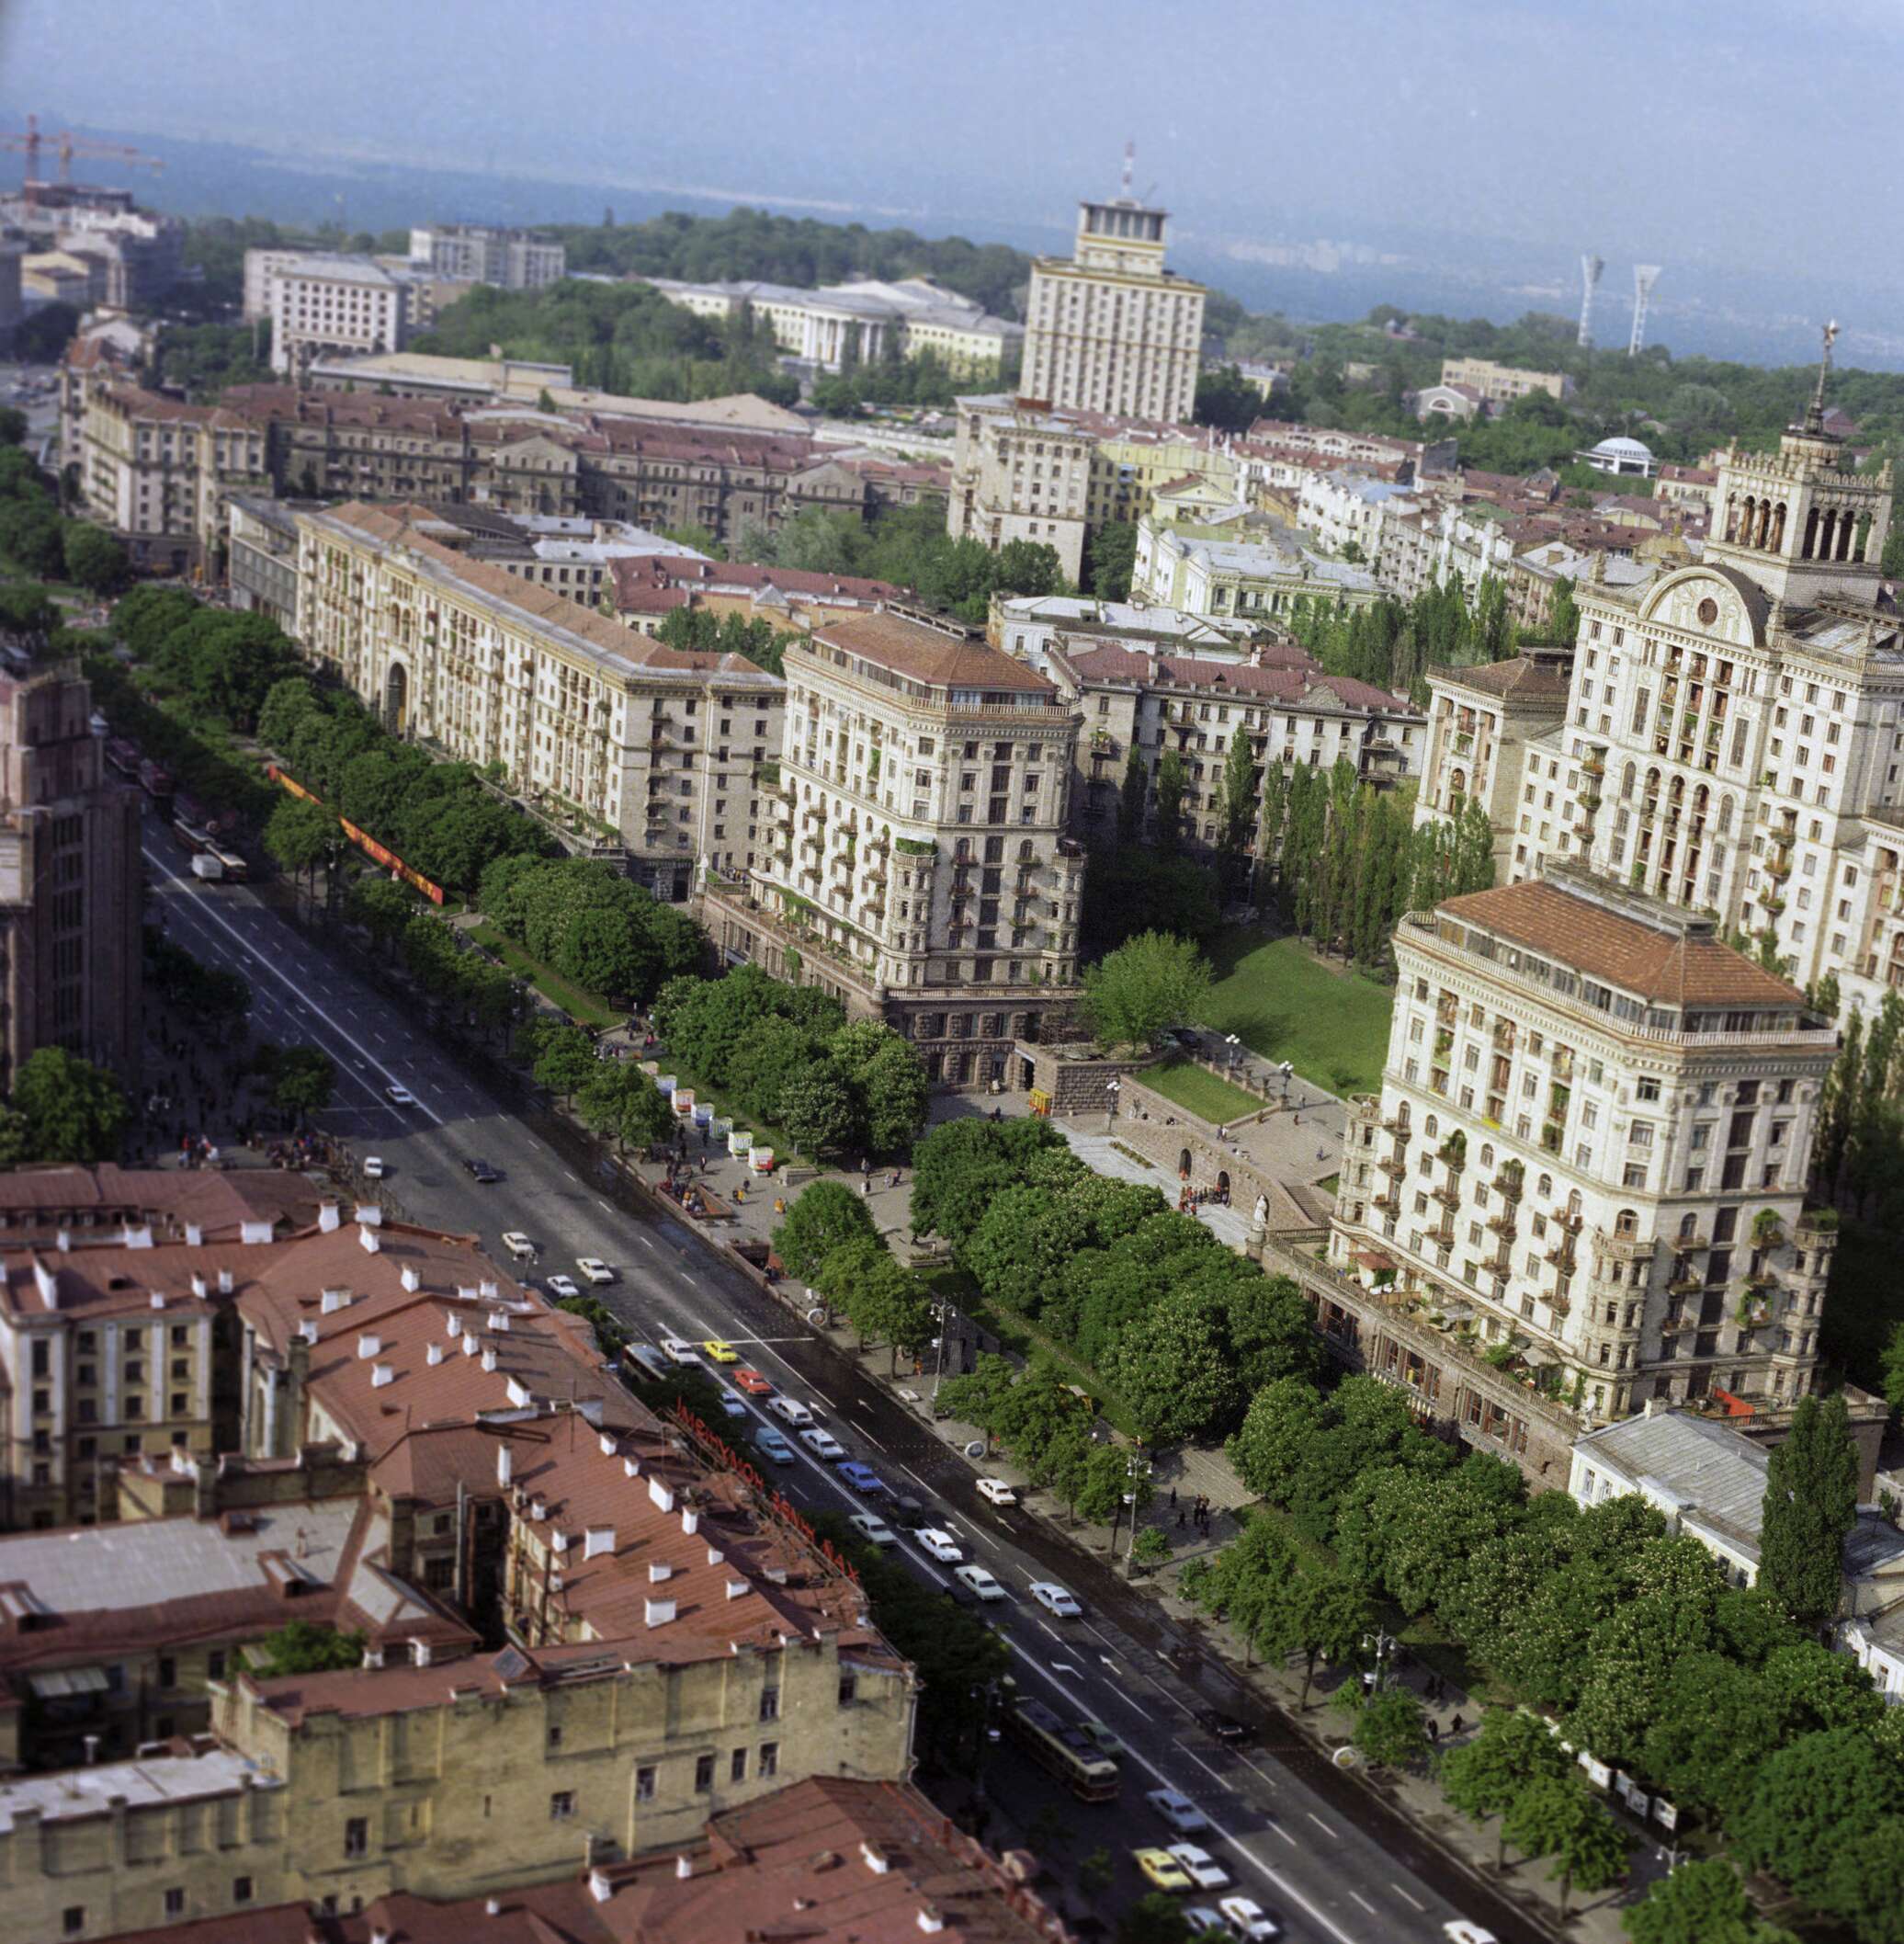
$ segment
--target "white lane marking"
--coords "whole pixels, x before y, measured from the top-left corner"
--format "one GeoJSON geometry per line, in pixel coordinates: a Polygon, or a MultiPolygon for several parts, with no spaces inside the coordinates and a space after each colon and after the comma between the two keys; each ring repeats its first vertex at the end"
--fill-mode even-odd
{"type": "Polygon", "coordinates": [[[1426,1913],[1427,1906],[1400,1885],[1391,1883],[1389,1887],[1419,1912],[1426,1913]]]}
{"type": "MultiPolygon", "coordinates": [[[[313,1006],[312,1011],[356,1052],[368,1057],[391,1084],[399,1084],[397,1075],[372,1056],[357,1039],[323,1009],[313,1006]]],[[[224,916],[210,905],[201,893],[196,899],[194,908],[237,940],[242,937],[224,916]]],[[[266,962],[263,968],[296,997],[298,992],[289,978],[274,963],[266,962]]],[[[184,883],[161,859],[148,849],[144,855],[174,882],[184,883]]],[[[420,1099],[416,1102],[419,1109],[439,1127],[445,1124],[442,1117],[420,1099]]],[[[187,894],[191,896],[190,888],[186,886],[187,894]]]]}
{"type": "MultiPolygon", "coordinates": [[[[1277,1822],[1272,1821],[1266,1825],[1277,1836],[1291,1847],[1300,1847],[1294,1836],[1277,1822]]],[[[1426,1908],[1419,1905],[1418,1908],[1426,1908]]]]}
{"type": "Polygon", "coordinates": [[[888,1449],[876,1436],[859,1420],[850,1420],[860,1435],[876,1449],[883,1453],[888,1449]]]}
{"type": "Polygon", "coordinates": [[[925,1491],[932,1489],[918,1472],[910,1466],[901,1462],[901,1469],[925,1491]]]}
{"type": "Polygon", "coordinates": [[[1154,1717],[1128,1693],[1121,1688],[1114,1688],[1114,1692],[1142,1718],[1149,1722],[1154,1722],[1154,1717]]]}
{"type": "Polygon", "coordinates": [[[1336,1833],[1311,1812],[1305,1812],[1309,1819],[1332,1840],[1341,1840],[1336,1833]]]}
{"type": "Polygon", "coordinates": [[[1046,1621],[1040,1619],[1037,1623],[1055,1641],[1062,1642],[1062,1638],[1058,1631],[1046,1621]]]}
{"type": "Polygon", "coordinates": [[[615,1210],[603,1199],[597,1197],[597,1204],[612,1216],[616,1213],[615,1210]]]}
{"type": "MultiPolygon", "coordinates": [[[[1314,1922],[1343,1944],[1359,1944],[1359,1940],[1300,1893],[1289,1881],[1252,1852],[1233,1832],[1211,1816],[1208,1821],[1218,1835],[1231,1845],[1282,1894],[1299,1906],[1314,1922]]],[[[1075,1693],[1014,1640],[1005,1636],[1010,1650],[1061,1696],[1070,1706],[1082,1712],[1090,1711],[1080,1696],[1075,1693]]],[[[1170,1778],[1140,1751],[1133,1748],[1127,1750],[1128,1758],[1150,1774],[1160,1787],[1173,1787],[1170,1778]]]]}
{"type": "Polygon", "coordinates": [[[1376,1906],[1358,1892],[1352,1889],[1347,1893],[1354,1901],[1372,1915],[1378,1915],[1376,1906]]]}
{"type": "Polygon", "coordinates": [[[1228,1790],[1229,1785],[1225,1778],[1193,1750],[1186,1747],[1178,1751],[1194,1762],[1221,1786],[1228,1790]]]}

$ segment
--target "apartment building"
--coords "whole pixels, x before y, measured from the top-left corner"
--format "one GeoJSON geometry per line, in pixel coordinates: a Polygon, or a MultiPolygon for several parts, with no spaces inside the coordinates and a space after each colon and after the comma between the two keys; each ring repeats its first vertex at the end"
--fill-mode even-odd
{"type": "Polygon", "coordinates": [[[1174,652],[1211,660],[1245,660],[1258,628],[1247,620],[1195,616],[1140,601],[1111,602],[1079,596],[1004,597],[994,592],[988,611],[987,638],[992,645],[1037,665],[1040,654],[1060,640],[1072,650],[1092,645],[1125,646],[1144,654],[1174,652]]]}
{"type": "Polygon", "coordinates": [[[1164,266],[1165,211],[1123,198],[1106,201],[1081,200],[1072,258],[1035,258],[1030,281],[1021,393],[1054,408],[1080,410],[1153,422],[1190,423],[1200,361],[1206,290],[1173,275],[1164,266]]]}
{"type": "Polygon", "coordinates": [[[130,192],[80,184],[35,184],[32,195],[0,196],[0,226],[23,234],[37,252],[60,252],[89,262],[99,301],[116,310],[153,309],[171,292],[183,274],[186,225],[180,218],[136,208],[130,192]]]}
{"type": "Polygon", "coordinates": [[[929,353],[959,380],[995,379],[1024,336],[1023,326],[988,313],[982,305],[927,279],[867,279],[815,290],[751,280],[697,284],[663,278],[636,278],[693,314],[720,323],[736,316],[751,316],[771,330],[783,354],[828,372],[892,356],[912,359],[929,353]]]}
{"type": "Polygon", "coordinates": [[[946,530],[954,538],[975,538],[993,551],[1021,539],[1053,548],[1063,574],[1075,584],[1082,574],[1095,430],[1075,417],[1000,394],[959,398],[946,530]]]}
{"type": "Polygon", "coordinates": [[[1496,411],[1524,396],[1540,393],[1560,401],[1571,396],[1575,389],[1574,381],[1567,374],[1520,369],[1479,358],[1449,358],[1443,360],[1441,384],[1471,388],[1486,406],[1496,411]]]}
{"type": "Polygon", "coordinates": [[[1530,744],[1550,733],[1570,689],[1572,650],[1569,648],[1530,651],[1499,663],[1430,668],[1425,675],[1429,692],[1422,779],[1415,808],[1415,824],[1458,818],[1468,801],[1481,802],[1495,832],[1496,879],[1504,882],[1510,877],[1530,744]]]}
{"type": "Polygon", "coordinates": [[[1186,478],[1198,478],[1223,505],[1235,505],[1244,499],[1241,474],[1230,436],[1207,427],[1107,421],[1093,425],[1098,435],[1091,453],[1085,512],[1091,528],[1112,522],[1133,523],[1150,508],[1158,491],[1186,478]]]}
{"type": "Polygon", "coordinates": [[[762,857],[767,831],[755,839],[754,776],[780,746],[781,682],[744,658],[673,651],[571,599],[459,550],[463,529],[420,506],[351,506],[300,514],[296,641],[310,660],[334,672],[397,732],[426,739],[453,758],[501,767],[500,775],[569,842],[626,860],[637,878],[666,899],[686,899],[703,860],[725,871],[744,872],[762,857]]]}
{"type": "Polygon", "coordinates": [[[543,241],[529,230],[475,224],[436,224],[412,227],[408,257],[413,266],[440,280],[493,285],[510,290],[535,290],[561,280],[566,273],[565,247],[559,242],[543,241]]]}
{"type": "Polygon", "coordinates": [[[777,782],[761,787],[766,852],[740,888],[714,887],[707,896],[704,921],[729,963],[753,960],[835,995],[856,1015],[881,1018],[914,1040],[934,1081],[959,1087],[1003,1077],[1014,1040],[1037,1038],[1045,1020],[1075,998],[1083,849],[1066,834],[1079,717],[1052,681],[953,624],[887,610],[825,622],[785,654],[787,704],[777,782]]]}
{"type": "Polygon", "coordinates": [[[1330,1247],[1331,1260],[1371,1287],[1427,1304],[1438,1322],[1488,1347],[1507,1345],[1538,1387],[1601,1420],[1626,1415],[1651,1399],[1716,1402],[1743,1413],[1783,1408],[1810,1387],[1836,1223],[1807,1213],[1804,1195],[1821,1091],[1837,1038],[1796,989],[1719,942],[1714,922],[1569,866],[1551,865],[1542,878],[1456,898],[1405,920],[1395,934],[1398,994],[1381,1094],[1353,1105],[1330,1247]]]}
{"type": "Polygon", "coordinates": [[[1132,592],[1158,605],[1201,616],[1267,620],[1289,615],[1298,601],[1336,608],[1371,605],[1383,592],[1375,575],[1363,567],[1327,558],[1303,544],[1300,535],[1288,529],[1232,524],[1220,529],[1182,529],[1165,526],[1147,517],[1139,522],[1132,583],[1132,592]]]}
{"type": "Polygon", "coordinates": [[[1533,875],[1544,856],[1573,857],[1674,903],[1717,913],[1723,927],[1772,940],[1796,983],[1837,979],[1845,1004],[1868,1010],[1904,978],[1904,915],[1891,909],[1904,840],[1904,641],[1882,592],[1878,563],[1890,514],[1890,473],[1861,472],[1821,426],[1819,401],[1773,454],[1726,453],[1717,470],[1712,529],[1699,560],[1621,585],[1594,576],[1575,591],[1581,619],[1570,696],[1548,734],[1528,744],[1522,805],[1546,813],[1515,844],[1515,874],[1533,875]]]}
{"type": "Polygon", "coordinates": [[[409,281],[369,258],[331,254],[274,252],[272,266],[264,273],[265,313],[271,324],[270,369],[281,374],[299,373],[314,357],[351,351],[381,352],[400,350],[417,322],[413,287],[409,281]]]}
{"type": "Polygon", "coordinates": [[[600,606],[641,632],[653,634],[668,613],[683,610],[766,620],[779,630],[808,631],[819,623],[848,614],[871,610],[903,595],[900,586],[867,578],[709,560],[686,549],[674,551],[617,556],[600,591],[600,606]]]}
{"type": "Polygon", "coordinates": [[[1165,749],[1182,756],[1189,778],[1178,840],[1190,855],[1207,864],[1219,854],[1227,756],[1231,739],[1241,732],[1250,742],[1258,797],[1269,764],[1327,769],[1347,760],[1370,785],[1388,788],[1417,773],[1426,743],[1425,722],[1406,699],[1349,677],[1332,676],[1294,643],[1258,642],[1244,657],[1208,659],[1170,653],[1168,643],[1114,645],[1091,634],[1060,632],[1030,660],[1083,715],[1070,793],[1073,830],[1094,849],[1116,847],[1119,794],[1131,755],[1137,753],[1149,771],[1145,842],[1155,840],[1156,767],[1165,749]]]}
{"type": "Polygon", "coordinates": [[[138,842],[142,799],[105,775],[101,739],[91,732],[91,690],[75,662],[62,662],[21,678],[0,676],[0,1086],[9,1087],[19,1068],[41,1047],[62,1046],[136,1085],[142,1061],[142,875],[138,842]]]}

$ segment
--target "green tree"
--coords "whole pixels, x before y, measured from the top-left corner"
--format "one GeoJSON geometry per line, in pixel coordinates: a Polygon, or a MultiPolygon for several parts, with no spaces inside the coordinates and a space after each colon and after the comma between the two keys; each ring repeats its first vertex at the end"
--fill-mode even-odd
{"type": "Polygon", "coordinates": [[[1859,1464],[1843,1395],[1841,1392],[1823,1401],[1809,1393],[1798,1402],[1787,1437],[1770,1452],[1762,1517],[1760,1584],[1796,1622],[1814,1626],[1834,1616],[1842,1595],[1843,1542],[1855,1523],[1859,1464]]]}
{"type": "Polygon", "coordinates": [[[1376,1617],[1373,1598],[1365,1583],[1335,1567],[1308,1568],[1287,1583],[1282,1631],[1291,1649],[1304,1656],[1304,1680],[1298,1707],[1306,1711],[1318,1661],[1326,1657],[1333,1665],[1349,1664],[1376,1617]]]}
{"type": "Polygon", "coordinates": [[[1193,1935],[1184,1907],[1166,1893],[1152,1891],[1128,1904],[1117,1917],[1115,1935],[1116,1944],[1188,1944],[1193,1935]]]}
{"type": "Polygon", "coordinates": [[[1104,1044],[1148,1050],[1157,1045],[1167,1027],[1196,1023],[1207,1012],[1211,978],[1209,963],[1187,939],[1150,932],[1130,940],[1085,972],[1084,1013],[1094,1032],[1104,1044]]]}
{"type": "Polygon", "coordinates": [[[1189,785],[1188,768],[1178,750],[1167,747],[1160,756],[1154,772],[1157,840],[1158,849],[1166,855],[1175,853],[1183,835],[1183,807],[1189,785]]]}
{"type": "Polygon", "coordinates": [[[1796,1944],[1792,1933],[1760,1916],[1733,1865],[1723,1857],[1689,1859],[1652,1883],[1645,1898],[1622,1912],[1622,1924],[1634,1944],[1796,1944]]]}
{"type": "Polygon", "coordinates": [[[302,1620],[293,1620],[264,1637],[255,1649],[252,1672],[263,1678],[346,1669],[361,1665],[368,1638],[362,1631],[344,1632],[331,1625],[302,1620]]]}
{"type": "Polygon", "coordinates": [[[1232,1376],[1220,1338],[1206,1308],[1193,1293],[1181,1290],[1169,1294],[1123,1329],[1106,1361],[1107,1370],[1145,1443],[1158,1443],[1193,1437],[1218,1425],[1231,1393],[1232,1376]]]}
{"type": "Polygon", "coordinates": [[[1233,363],[1212,369],[1207,367],[1199,376],[1196,387],[1194,415],[1196,423],[1233,433],[1246,433],[1257,418],[1264,415],[1265,401],[1262,392],[1233,363]]]}
{"type": "Polygon", "coordinates": [[[308,880],[342,839],[336,818],[322,806],[287,794],[275,803],[263,834],[263,844],[275,863],[296,879],[308,880]]]}
{"type": "Polygon", "coordinates": [[[817,1279],[828,1257],[837,1249],[863,1239],[879,1243],[879,1233],[863,1198],[840,1182],[822,1181],[810,1184],[792,1203],[773,1235],[773,1246],[788,1274],[810,1284],[817,1279]]]}
{"type": "Polygon", "coordinates": [[[1173,1543],[1164,1529],[1155,1526],[1147,1526],[1136,1535],[1129,1556],[1132,1571],[1150,1572],[1166,1563],[1172,1556],[1173,1543]]]}
{"type": "Polygon", "coordinates": [[[1252,847],[1256,824],[1260,790],[1257,766],[1248,725],[1241,722],[1232,733],[1225,760],[1221,788],[1219,848],[1231,897],[1247,897],[1250,888],[1252,847]]]}
{"type": "Polygon", "coordinates": [[[530,1057],[532,1076],[536,1084],[559,1096],[565,1104],[593,1077],[597,1063],[593,1045],[581,1029],[567,1021],[543,1020],[524,1035],[525,1050],[530,1057]]]}
{"type": "Polygon", "coordinates": [[[837,1151],[851,1141],[856,1123],[856,1105],[851,1087],[837,1067],[830,1062],[821,1062],[789,1082],[779,1094],[778,1119],[798,1152],[815,1157],[837,1151]]]}
{"type": "Polygon", "coordinates": [[[1580,611],[1574,598],[1574,581],[1564,575],[1556,579],[1550,599],[1547,623],[1539,632],[1544,639],[1571,646],[1578,635],[1580,624],[1580,611]]]}
{"type": "Polygon", "coordinates": [[[1121,602],[1129,598],[1139,534],[1135,523],[1110,520],[1094,529],[1089,549],[1090,593],[1100,601],[1121,602]]]}
{"type": "Polygon", "coordinates": [[[292,1113],[300,1126],[306,1115],[324,1110],[334,1098],[337,1074],[334,1061],[317,1047],[299,1046],[285,1050],[278,1060],[273,1086],[273,1099],[281,1109],[292,1113]]]}
{"type": "Polygon", "coordinates": [[[1138,844],[1143,836],[1149,788],[1149,773],[1139,750],[1134,742],[1128,751],[1117,804],[1117,835],[1120,847],[1138,844]]]}
{"type": "Polygon", "coordinates": [[[1729,1831],[1740,1859],[1751,1867],[1766,1869],[1819,1908],[1836,1914],[1844,1900],[1856,1894],[1860,1867],[1873,1857],[1883,1827],[1904,1813],[1904,1768],[1864,1730],[1842,1729],[1803,1735],[1768,1757],[1762,1766],[1748,1801],[1731,1821],[1729,1831]]]}
{"type": "Polygon", "coordinates": [[[614,1139],[618,1153],[629,1146],[643,1148],[668,1138],[677,1120],[671,1103],[642,1068],[627,1061],[595,1063],[598,1070],[585,1081],[577,1096],[577,1108],[586,1125],[596,1132],[614,1139]]]}
{"type": "Polygon", "coordinates": [[[1577,1883],[1590,1893],[1612,1886],[1626,1873],[1626,1839],[1577,1771],[1564,1778],[1535,1777],[1517,1792],[1503,1814],[1504,1839],[1532,1857],[1549,1857],[1561,1885],[1561,1916],[1568,1915],[1571,1888],[1577,1883]]]}
{"type": "Polygon", "coordinates": [[[62,556],[67,578],[96,595],[115,594],[125,583],[129,569],[124,547],[111,535],[90,522],[68,519],[62,529],[62,556]]]}
{"type": "MultiPolygon", "coordinates": [[[[1445,1795],[1455,1810],[1478,1823],[1505,1813],[1527,1786],[1537,1779],[1564,1779],[1573,1765],[1557,1738],[1538,1718],[1515,1709],[1493,1708],[1483,1714],[1479,1733],[1468,1742],[1453,1748],[1440,1758],[1437,1773],[1445,1795]]],[[[1507,1839],[1504,1825],[1499,1834],[1498,1864],[1503,1860],[1507,1839]]]]}
{"type": "Polygon", "coordinates": [[[1352,1740],[1372,1768],[1407,1768],[1422,1760],[1430,1750],[1422,1702],[1412,1689],[1402,1686],[1389,1686],[1368,1697],[1356,1710],[1352,1740]]]}
{"type": "Polygon", "coordinates": [[[392,879],[376,876],[358,878],[352,885],[345,902],[345,914],[349,922],[360,926],[379,943],[393,946],[418,911],[417,899],[403,884],[392,879]]]}
{"type": "Polygon", "coordinates": [[[93,1164],[115,1159],[130,1112],[119,1083],[110,1072],[90,1064],[61,1046],[44,1046],[33,1052],[15,1074],[11,1104],[26,1120],[30,1157],[38,1161],[93,1164]]]}

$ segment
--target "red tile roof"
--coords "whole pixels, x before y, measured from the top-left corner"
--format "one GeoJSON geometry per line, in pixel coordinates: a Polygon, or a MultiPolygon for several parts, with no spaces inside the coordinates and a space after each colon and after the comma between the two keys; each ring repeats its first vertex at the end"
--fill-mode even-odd
{"type": "Polygon", "coordinates": [[[879,611],[849,615],[820,622],[813,631],[814,641],[932,687],[1052,695],[1056,686],[1027,665],[978,640],[950,635],[896,613],[879,611]]]}

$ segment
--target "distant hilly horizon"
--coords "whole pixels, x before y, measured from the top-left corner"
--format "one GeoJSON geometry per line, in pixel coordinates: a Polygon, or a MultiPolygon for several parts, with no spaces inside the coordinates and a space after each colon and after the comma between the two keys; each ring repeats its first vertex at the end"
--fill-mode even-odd
{"type": "MultiPolygon", "coordinates": [[[[368,156],[278,153],[247,144],[102,130],[87,131],[136,143],[164,160],[162,176],[139,171],[130,178],[142,200],[188,218],[259,216],[293,225],[336,222],[351,231],[383,231],[433,220],[545,224],[641,221],[673,210],[715,216],[743,203],[796,217],[1005,244],[1031,253],[1068,250],[1071,194],[1056,187],[1050,220],[1032,222],[1002,211],[897,209],[694,188],[544,179],[504,171],[430,168],[368,156]]],[[[1552,260],[1519,243],[1429,239],[1399,225],[1355,243],[1289,238],[1275,244],[1214,233],[1180,220],[1173,227],[1170,259],[1174,269],[1225,291],[1252,311],[1280,311],[1298,323],[1353,322],[1381,302],[1414,311],[1510,323],[1532,309],[1573,316],[1580,301],[1578,252],[1552,260]]],[[[1904,331],[1887,328],[1898,304],[1876,290],[1781,290],[1781,311],[1768,313],[1751,270],[1667,263],[1654,295],[1647,337],[1682,357],[1701,355],[1762,365],[1805,363],[1816,358],[1818,324],[1828,312],[1844,318],[1840,363],[1881,370],[1904,369],[1904,331]]],[[[1595,341],[1604,347],[1624,346],[1630,324],[1631,269],[1610,258],[1594,309],[1595,341]]],[[[101,168],[97,179],[125,184],[127,176],[101,168]]]]}

